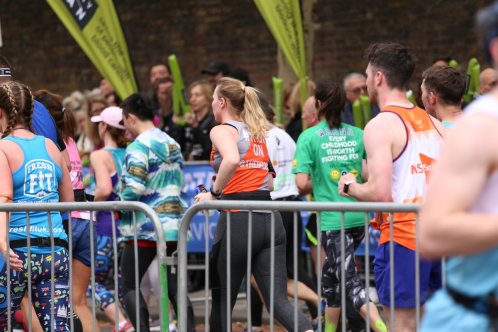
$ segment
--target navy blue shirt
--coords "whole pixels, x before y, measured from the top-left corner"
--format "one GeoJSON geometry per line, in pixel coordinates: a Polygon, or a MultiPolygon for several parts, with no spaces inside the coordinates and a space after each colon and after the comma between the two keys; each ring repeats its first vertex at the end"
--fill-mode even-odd
{"type": "Polygon", "coordinates": [[[60,151],[64,151],[66,147],[61,137],[58,132],[54,121],[51,115],[45,106],[41,103],[35,100],[34,105],[34,109],[32,123],[33,129],[35,134],[46,137],[54,142],[58,147],[60,151]]]}

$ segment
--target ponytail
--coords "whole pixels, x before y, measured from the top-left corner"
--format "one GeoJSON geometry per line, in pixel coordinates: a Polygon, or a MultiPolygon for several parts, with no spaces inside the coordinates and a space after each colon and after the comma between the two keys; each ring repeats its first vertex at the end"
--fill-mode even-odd
{"type": "Polygon", "coordinates": [[[47,108],[51,115],[54,120],[58,130],[63,139],[66,141],[70,138],[74,138],[76,125],[76,120],[73,111],[69,108],[63,107],[62,102],[62,98],[60,95],[52,93],[47,90],[43,89],[41,90],[37,90],[34,94],[35,98],[47,108]]]}
{"type": "Polygon", "coordinates": [[[229,100],[231,105],[238,114],[243,122],[247,125],[252,139],[259,140],[264,140],[266,136],[266,132],[271,129],[271,125],[268,121],[261,107],[258,95],[258,90],[248,86],[236,79],[226,77],[222,77],[217,84],[218,94],[229,100]]]}
{"type": "Polygon", "coordinates": [[[252,138],[258,140],[264,140],[266,136],[266,132],[272,128],[266,117],[261,107],[258,95],[257,94],[257,90],[251,87],[245,86],[245,96],[244,107],[240,115],[242,121],[246,124],[248,128],[252,138]]]}
{"type": "Polygon", "coordinates": [[[344,91],[340,85],[334,82],[330,81],[326,81],[318,84],[317,88],[315,92],[315,99],[320,102],[319,114],[319,118],[325,118],[330,128],[338,128],[341,124],[341,116],[345,103],[346,98],[344,91]]]}

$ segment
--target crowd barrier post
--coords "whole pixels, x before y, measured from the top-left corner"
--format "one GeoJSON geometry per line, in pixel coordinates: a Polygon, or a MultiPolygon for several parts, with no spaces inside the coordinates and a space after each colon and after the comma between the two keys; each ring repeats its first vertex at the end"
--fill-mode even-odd
{"type": "MultiPolygon", "coordinates": [[[[186,331],[187,325],[187,238],[190,221],[198,212],[203,211],[207,217],[208,210],[236,210],[249,212],[249,226],[252,222],[252,211],[267,211],[272,213],[272,232],[274,232],[274,211],[289,212],[294,212],[294,225],[296,222],[299,211],[333,211],[341,213],[341,255],[342,259],[341,270],[341,285],[342,293],[341,300],[342,308],[345,308],[346,301],[344,280],[345,276],[344,255],[345,246],[344,239],[344,213],[349,212],[365,212],[365,234],[367,243],[365,247],[366,259],[366,285],[365,289],[368,300],[370,284],[369,276],[371,271],[369,265],[370,260],[368,223],[370,213],[379,212],[389,213],[389,220],[392,220],[392,214],[399,212],[413,212],[418,214],[419,206],[415,204],[373,203],[360,202],[356,203],[306,202],[255,201],[228,201],[218,200],[214,201],[205,201],[192,205],[186,212],[181,223],[178,244],[178,322],[179,331],[186,331]]],[[[274,329],[273,314],[273,282],[270,287],[270,330],[274,329]]],[[[420,298],[416,295],[416,303],[417,329],[419,325],[420,313],[420,298]]],[[[205,310],[205,321],[206,331],[209,331],[207,314],[209,309],[206,303],[205,310]]],[[[248,325],[248,330],[252,325],[249,304],[247,309],[248,325]]],[[[208,297],[209,274],[206,269],[206,301],[208,297]]],[[[394,286],[394,270],[391,268],[390,282],[392,290],[394,286]]],[[[342,330],[345,331],[345,310],[342,310],[342,330]]],[[[227,233],[230,234],[230,213],[227,215],[227,233]]],[[[321,278],[318,278],[318,295],[321,299],[321,278]]],[[[248,255],[247,266],[247,272],[250,276],[251,268],[251,263],[248,255]]],[[[416,272],[418,276],[418,265],[420,258],[417,250],[416,259],[416,272]]],[[[369,330],[370,309],[367,309],[367,318],[366,325],[369,330]]],[[[294,256],[294,278],[296,275],[297,255],[294,256]]],[[[228,323],[231,323],[231,311],[228,307],[227,317],[228,323]]],[[[294,329],[297,324],[297,308],[294,313],[294,329]]],[[[317,215],[317,226],[319,230],[321,221],[320,214],[317,215]]],[[[319,317],[321,317],[321,303],[317,303],[319,317]]],[[[390,307],[391,317],[394,317],[394,306],[390,307]]],[[[390,262],[393,266],[394,258],[391,250],[390,262]]],[[[227,281],[230,282],[230,271],[227,271],[227,281]]],[[[249,291],[250,281],[246,279],[246,286],[249,291]]],[[[248,290],[247,300],[250,305],[251,299],[248,290]]],[[[390,327],[393,331],[394,321],[392,318],[390,327]]],[[[416,290],[420,289],[419,281],[416,282],[416,290]]],[[[320,238],[318,244],[318,255],[320,255],[320,238]]],[[[207,261],[207,247],[205,267],[209,268],[207,261]]],[[[247,236],[250,238],[254,235],[249,231],[247,236]]],[[[274,252],[272,251],[271,259],[274,263],[274,252]]],[[[297,235],[293,234],[293,239],[297,242],[297,235]]],[[[322,324],[319,324],[319,331],[322,331],[322,324]]],[[[391,237],[391,249],[394,242],[391,237]]],[[[393,297],[395,292],[391,292],[391,300],[393,297]]],[[[274,242],[272,242],[272,250],[274,250],[274,242]]],[[[227,237],[228,243],[230,242],[230,236],[227,237]]],[[[227,250],[227,255],[230,255],[230,250],[227,250]]],[[[293,303],[298,303],[295,297],[293,303]]],[[[391,221],[391,235],[393,230],[391,221]]],[[[226,262],[230,262],[229,256],[226,262]]],[[[295,293],[298,288],[294,287],[295,293]]],[[[206,225],[206,234],[208,229],[206,225]]]]}
{"type": "MultiPolygon", "coordinates": [[[[106,211],[117,212],[128,211],[132,213],[135,227],[136,229],[136,212],[142,212],[152,221],[157,239],[157,252],[159,276],[160,308],[159,313],[160,317],[161,331],[166,331],[169,327],[169,307],[167,277],[166,267],[169,261],[166,255],[166,244],[162,224],[154,210],[149,206],[141,202],[125,201],[116,201],[112,202],[75,202],[53,203],[8,203],[0,205],[0,212],[22,212],[26,214],[27,256],[30,260],[31,249],[30,238],[30,212],[46,212],[50,234],[50,244],[52,257],[54,257],[54,241],[50,211],[89,211],[93,212],[100,211],[106,211]]],[[[96,325],[95,298],[95,277],[94,260],[96,248],[93,247],[93,241],[91,241],[92,285],[92,305],[93,327],[95,331],[96,325]]],[[[7,323],[8,331],[12,330],[11,309],[11,290],[10,267],[6,260],[7,278],[7,323]]],[[[52,261],[50,270],[51,280],[50,286],[51,294],[54,295],[54,261],[52,261]]],[[[114,265],[114,287],[118,290],[118,268],[116,259],[114,265]]],[[[117,257],[117,242],[115,228],[113,226],[113,249],[115,257],[117,257]]],[[[71,272],[72,246],[72,236],[68,233],[69,247],[69,263],[71,272]]],[[[54,322],[55,310],[52,296],[51,301],[50,317],[54,322]]],[[[71,315],[73,310],[72,292],[70,289],[69,293],[70,307],[68,311],[71,315]]],[[[31,314],[28,318],[28,328],[32,329],[33,324],[31,314]]],[[[28,291],[29,306],[33,305],[31,292],[28,291]]],[[[28,290],[32,287],[31,277],[27,279],[28,290]]],[[[134,241],[136,255],[137,233],[135,232],[134,241]]],[[[112,224],[115,227],[116,220],[111,212],[112,224]]],[[[72,219],[69,213],[68,225],[71,229],[72,219]]],[[[91,240],[95,235],[92,226],[90,229],[91,240]]],[[[29,262],[27,273],[31,275],[31,266],[29,262]]],[[[70,287],[73,273],[69,273],[70,287]]],[[[68,320],[74,325],[72,314],[68,320]]],[[[10,244],[7,240],[7,253],[10,249],[10,244]]],[[[114,317],[118,317],[117,306],[114,317]]],[[[7,222],[7,233],[10,227],[7,222]]],[[[135,260],[138,265],[138,255],[135,260]]],[[[140,331],[139,325],[135,331],[140,331]]],[[[54,330],[53,323],[50,331],[54,330]]],[[[116,323],[115,330],[119,328],[116,323]]],[[[140,319],[138,315],[138,325],[140,319]]]]}

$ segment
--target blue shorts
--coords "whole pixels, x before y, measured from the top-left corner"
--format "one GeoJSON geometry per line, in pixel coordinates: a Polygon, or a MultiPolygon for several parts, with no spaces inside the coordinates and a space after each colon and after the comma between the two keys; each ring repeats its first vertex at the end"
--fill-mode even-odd
{"type": "Polygon", "coordinates": [[[71,218],[72,234],[72,258],[78,260],[85,265],[89,267],[91,266],[91,252],[90,231],[90,227],[94,227],[94,248],[96,248],[96,239],[95,224],[88,220],[77,218],[71,218]]]}
{"type": "MultiPolygon", "coordinates": [[[[394,307],[399,308],[416,308],[415,287],[415,251],[407,248],[397,243],[394,243],[394,307]]],[[[389,261],[390,244],[388,242],[378,246],[374,262],[374,271],[375,281],[380,303],[385,306],[390,306],[390,273],[391,267],[389,261]]],[[[420,259],[419,267],[420,279],[420,305],[424,304],[427,299],[433,292],[441,287],[441,266],[440,262],[434,262],[420,259]]]]}

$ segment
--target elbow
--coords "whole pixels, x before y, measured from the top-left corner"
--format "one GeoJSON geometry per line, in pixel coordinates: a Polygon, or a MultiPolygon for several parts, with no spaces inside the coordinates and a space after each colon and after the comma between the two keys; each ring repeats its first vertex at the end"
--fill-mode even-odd
{"type": "Polygon", "coordinates": [[[433,222],[434,218],[429,218],[426,216],[419,219],[420,225],[419,229],[420,231],[418,235],[419,237],[419,248],[421,256],[428,259],[435,259],[444,256],[444,248],[441,246],[445,243],[443,238],[437,222],[433,222]]]}
{"type": "Polygon", "coordinates": [[[311,193],[311,189],[310,191],[306,186],[306,185],[301,184],[297,184],[297,188],[300,195],[303,196],[307,195],[311,193]]]}
{"type": "Polygon", "coordinates": [[[392,192],[386,191],[377,191],[374,197],[374,201],[379,202],[392,202],[393,200],[391,193],[392,192]]]}
{"type": "Polygon", "coordinates": [[[239,165],[240,161],[240,157],[237,155],[238,156],[233,155],[235,156],[224,157],[223,159],[223,163],[227,165],[230,169],[236,169],[239,165]]]}

